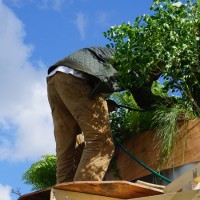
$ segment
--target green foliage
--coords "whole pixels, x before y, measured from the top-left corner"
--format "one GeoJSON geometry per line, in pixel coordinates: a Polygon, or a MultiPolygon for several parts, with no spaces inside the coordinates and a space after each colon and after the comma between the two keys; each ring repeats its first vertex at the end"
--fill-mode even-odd
{"type": "Polygon", "coordinates": [[[56,156],[54,155],[46,155],[42,156],[43,159],[31,165],[31,166],[23,175],[23,179],[27,185],[28,184],[29,184],[33,186],[32,190],[40,190],[53,186],[55,183],[56,185],[56,156]]]}
{"type": "MultiPolygon", "coordinates": [[[[134,134],[141,133],[150,129],[155,129],[156,131],[155,137],[159,138],[158,144],[160,151],[160,163],[161,165],[170,158],[173,149],[179,137],[179,133],[178,124],[179,121],[186,122],[190,119],[194,118],[193,112],[185,109],[182,102],[171,107],[167,107],[164,105],[158,105],[151,111],[146,112],[142,112],[130,111],[124,108],[121,108],[116,111],[112,112],[110,115],[113,134],[122,141],[127,139],[134,134]]],[[[116,93],[111,96],[112,99],[116,101],[120,105],[125,105],[129,107],[138,109],[133,98],[128,91],[121,93],[116,93]]],[[[167,95],[162,93],[159,89],[163,85],[157,84],[153,87],[158,87],[156,93],[162,95],[167,95]]]]}
{"type": "Polygon", "coordinates": [[[160,83],[158,82],[160,81],[154,81],[151,89],[153,94],[157,95],[158,96],[164,97],[168,97],[168,93],[164,90],[164,85],[160,83]]]}
{"type": "MultiPolygon", "coordinates": [[[[151,126],[151,124],[152,112],[142,112],[132,111],[124,108],[120,108],[115,111],[111,113],[110,112],[110,117],[112,129],[113,134],[121,140],[121,141],[128,138],[130,136],[137,133],[142,132],[149,129],[151,126]]],[[[117,102],[119,105],[123,105],[128,107],[133,108],[140,110],[140,109],[136,104],[131,94],[127,91],[120,93],[114,93],[110,98],[117,102]]]]}
{"type": "Polygon", "coordinates": [[[187,106],[191,107],[192,106],[196,113],[199,113],[200,99],[199,95],[200,91],[199,83],[200,79],[200,69],[199,65],[200,61],[200,53],[199,49],[200,45],[200,14],[199,3],[187,0],[185,4],[177,0],[154,0],[150,9],[154,12],[151,16],[145,14],[136,18],[133,24],[128,23],[124,23],[118,26],[111,27],[104,35],[110,42],[109,46],[115,48],[117,52],[113,61],[117,64],[119,73],[121,86],[125,88],[129,88],[132,86],[140,87],[149,81],[150,76],[155,73],[160,72],[164,81],[163,86],[164,93],[180,91],[182,99],[187,102],[187,106]]]}
{"type": "Polygon", "coordinates": [[[160,153],[160,164],[162,164],[170,158],[172,151],[174,147],[178,141],[179,137],[179,131],[177,124],[178,121],[186,122],[194,117],[189,111],[184,109],[177,105],[173,106],[175,107],[169,108],[162,106],[158,107],[154,112],[152,120],[152,128],[156,128],[156,135],[159,139],[159,143],[156,145],[159,145],[160,153]]]}
{"type": "MultiPolygon", "coordinates": [[[[160,138],[160,147],[162,160],[168,159],[178,137],[177,123],[180,119],[185,120],[195,116],[199,118],[200,112],[200,20],[200,1],[184,0],[186,1],[172,0],[154,0],[149,10],[152,10],[153,15],[144,15],[137,17],[133,23],[122,23],[121,25],[111,27],[104,35],[110,42],[107,46],[117,49],[113,62],[118,70],[120,84],[122,88],[129,89],[135,88],[150,87],[152,92],[158,100],[155,105],[151,106],[155,111],[145,113],[137,113],[121,109],[111,115],[113,124],[113,130],[119,133],[121,138],[126,138],[131,134],[139,132],[148,128],[157,128],[157,134],[160,138]],[[162,81],[162,85],[157,81],[151,84],[155,77],[162,81]],[[167,101],[161,101],[164,97],[167,101]],[[173,96],[178,93],[178,96],[173,96]],[[146,127],[142,128],[144,124],[146,127]],[[166,102],[170,102],[168,105],[166,102]]],[[[125,104],[130,104],[134,107],[136,107],[134,100],[126,97],[127,101],[125,104]]],[[[116,98],[120,101],[121,97],[116,98]]]]}

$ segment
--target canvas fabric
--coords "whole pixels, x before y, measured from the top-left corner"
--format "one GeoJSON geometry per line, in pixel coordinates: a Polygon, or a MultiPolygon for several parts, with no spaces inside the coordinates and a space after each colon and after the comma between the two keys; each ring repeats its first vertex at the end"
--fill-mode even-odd
{"type": "Polygon", "coordinates": [[[61,72],[56,72],[48,81],[48,97],[52,113],[54,127],[54,131],[56,143],[57,163],[57,183],[60,183],[72,181],[101,181],[103,178],[108,167],[114,151],[114,146],[111,131],[108,115],[107,103],[101,95],[99,95],[94,99],[87,98],[91,89],[90,86],[85,79],[77,78],[70,74],[66,74],[61,72]],[[85,141],[85,146],[82,154],[81,159],[75,174],[73,172],[76,141],[76,136],[82,132],[83,132],[85,141]]]}

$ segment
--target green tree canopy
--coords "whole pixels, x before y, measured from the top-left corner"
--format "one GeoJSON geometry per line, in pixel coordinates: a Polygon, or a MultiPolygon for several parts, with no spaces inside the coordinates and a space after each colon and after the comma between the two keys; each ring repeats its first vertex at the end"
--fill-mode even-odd
{"type": "Polygon", "coordinates": [[[143,15],[136,18],[133,24],[129,23],[124,23],[118,26],[114,26],[104,33],[105,37],[109,39],[111,44],[107,45],[116,49],[116,54],[114,60],[114,62],[118,68],[120,79],[120,83],[122,87],[130,90],[139,107],[148,108],[157,102],[172,103],[174,99],[165,98],[165,100],[152,93],[152,83],[162,77],[162,88],[164,93],[170,93],[179,91],[181,95],[180,99],[193,109],[199,112],[200,100],[200,89],[199,85],[200,77],[200,66],[199,68],[200,56],[199,48],[200,42],[199,3],[188,0],[184,2],[176,0],[154,0],[150,9],[152,10],[152,15],[143,15]]]}

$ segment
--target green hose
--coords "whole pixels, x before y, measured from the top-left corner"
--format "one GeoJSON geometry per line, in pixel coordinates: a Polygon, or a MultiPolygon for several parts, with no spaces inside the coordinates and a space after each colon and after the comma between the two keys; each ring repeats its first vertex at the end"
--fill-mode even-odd
{"type": "Polygon", "coordinates": [[[122,145],[120,141],[114,136],[113,137],[115,141],[121,148],[123,150],[135,161],[143,167],[148,170],[155,175],[169,183],[173,182],[169,179],[163,176],[151,168],[146,165],[142,162],[136,157],[126,149],[124,145],[122,145]]]}

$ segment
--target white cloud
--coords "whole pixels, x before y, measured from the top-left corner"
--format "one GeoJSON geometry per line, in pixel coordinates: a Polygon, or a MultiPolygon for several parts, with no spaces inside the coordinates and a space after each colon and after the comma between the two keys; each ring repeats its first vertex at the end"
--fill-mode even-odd
{"type": "Polygon", "coordinates": [[[7,186],[4,186],[0,184],[0,196],[2,200],[11,200],[11,187],[7,186]]]}
{"type": "Polygon", "coordinates": [[[25,32],[23,23],[19,20],[9,8],[5,6],[1,0],[0,1],[0,53],[0,89],[1,93],[0,110],[0,160],[5,159],[21,160],[29,158],[30,159],[35,159],[46,153],[54,153],[54,142],[52,122],[50,111],[47,98],[46,87],[46,79],[45,81],[46,72],[45,67],[41,66],[39,60],[37,66],[34,66],[30,61],[31,54],[33,50],[33,46],[24,43],[25,32]]]}
{"type": "Polygon", "coordinates": [[[103,25],[104,25],[108,24],[107,19],[108,21],[108,15],[109,17],[108,13],[107,13],[103,11],[100,12],[99,10],[98,12],[96,12],[97,23],[102,26],[103,25]]]}
{"type": "Polygon", "coordinates": [[[86,27],[88,22],[88,18],[87,17],[83,12],[80,12],[76,14],[75,24],[79,32],[82,39],[86,38],[85,37],[86,31],[86,27]]]}
{"type": "Polygon", "coordinates": [[[64,0],[54,0],[52,3],[52,8],[55,10],[60,10],[60,9],[62,6],[64,2],[64,0]]]}
{"type": "Polygon", "coordinates": [[[72,0],[68,0],[67,2],[64,0],[43,0],[38,3],[37,1],[37,6],[42,9],[52,9],[58,11],[59,11],[64,3],[68,3],[71,4],[72,0]]]}

